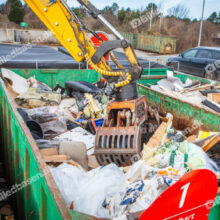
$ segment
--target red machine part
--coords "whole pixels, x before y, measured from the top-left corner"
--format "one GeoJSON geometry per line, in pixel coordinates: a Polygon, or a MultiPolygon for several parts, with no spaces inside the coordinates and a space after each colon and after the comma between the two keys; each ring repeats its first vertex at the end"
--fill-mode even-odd
{"type": "MultiPolygon", "coordinates": [[[[108,35],[103,32],[97,32],[97,34],[103,41],[100,41],[97,37],[93,35],[91,38],[91,40],[98,49],[104,41],[107,41],[109,40],[108,35]]],[[[107,54],[105,58],[108,62],[109,59],[109,55],[107,54]]],[[[89,65],[89,69],[93,69],[90,67],[89,65]]]]}
{"type": "Polygon", "coordinates": [[[215,200],[217,194],[218,186],[218,182],[215,174],[208,170],[195,170],[186,174],[175,184],[164,192],[144,213],[140,218],[140,220],[146,220],[150,219],[157,220],[208,220],[208,216],[215,200]]]}

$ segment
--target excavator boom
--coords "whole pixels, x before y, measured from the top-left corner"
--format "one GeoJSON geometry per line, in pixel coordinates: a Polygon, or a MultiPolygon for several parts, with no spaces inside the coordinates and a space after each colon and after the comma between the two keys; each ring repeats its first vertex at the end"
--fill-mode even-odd
{"type": "Polygon", "coordinates": [[[139,64],[138,60],[129,42],[102,16],[100,12],[92,3],[87,0],[77,0],[89,13],[95,19],[99,19],[116,36],[117,40],[103,42],[99,48],[96,48],[89,38],[86,33],[89,29],[74,13],[72,9],[67,5],[66,0],[24,0],[27,4],[67,50],[77,62],[87,61],[90,66],[99,73],[104,76],[109,83],[115,82],[115,89],[116,100],[108,105],[108,114],[102,127],[97,130],[95,152],[98,161],[102,166],[113,162],[121,166],[130,164],[130,160],[133,155],[140,153],[141,146],[142,125],[146,119],[146,102],[144,97],[138,97],[137,88],[137,81],[140,77],[142,72],[142,68],[139,64]],[[124,69],[113,55],[112,50],[122,47],[130,63],[130,68],[124,69]],[[112,57],[112,59],[118,67],[118,70],[112,70],[104,58],[109,52],[112,57]]]}

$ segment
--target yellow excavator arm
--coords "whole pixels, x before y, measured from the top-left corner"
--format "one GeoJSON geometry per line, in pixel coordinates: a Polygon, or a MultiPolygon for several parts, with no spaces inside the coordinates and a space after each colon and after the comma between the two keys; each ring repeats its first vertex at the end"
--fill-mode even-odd
{"type": "MultiPolygon", "coordinates": [[[[84,43],[84,39],[83,32],[79,30],[79,25],[75,16],[68,10],[67,5],[64,1],[59,0],[51,2],[46,0],[24,0],[27,4],[34,12],[47,27],[56,37],[60,42],[68,51],[77,62],[80,62],[85,59],[84,53],[80,47],[79,43],[83,46],[85,47],[84,43]],[[79,41],[77,41],[77,37],[79,41]]],[[[87,35],[85,35],[85,40],[88,53],[89,56],[92,57],[96,50],[92,43],[90,41],[87,35]]],[[[103,59],[99,64],[100,68],[106,69],[106,63],[103,59]]]]}
{"type": "MultiPolygon", "coordinates": [[[[97,48],[93,44],[85,32],[85,25],[80,21],[67,4],[65,0],[24,0],[27,4],[35,13],[48,28],[68,51],[77,62],[80,62],[84,60],[88,62],[90,66],[103,76],[112,77],[119,77],[115,84],[116,88],[122,87],[128,85],[132,80],[132,74],[127,71],[117,70],[119,71],[112,71],[110,67],[107,63],[103,56],[99,55],[98,63],[94,63],[92,59],[96,52],[97,52],[97,48]]],[[[122,42],[125,41],[121,34],[114,29],[114,27],[109,24],[99,12],[89,1],[85,0],[78,0],[80,4],[87,8],[90,13],[93,17],[98,18],[113,31],[117,38],[119,38],[122,42]]],[[[138,67],[139,65],[135,53],[128,43],[124,48],[125,52],[131,65],[138,67]]],[[[113,59],[111,60],[115,61],[118,67],[121,67],[111,52],[117,45],[112,44],[107,52],[110,52],[113,59]]]]}
{"type": "MultiPolygon", "coordinates": [[[[95,153],[97,160],[101,165],[105,165],[109,163],[114,163],[120,166],[129,165],[133,156],[140,153],[141,147],[142,126],[146,119],[146,113],[147,109],[145,97],[138,97],[137,86],[137,81],[140,77],[142,72],[142,67],[140,66],[136,56],[129,42],[103,17],[98,9],[87,0],[77,0],[90,14],[93,18],[98,19],[111,30],[112,33],[116,36],[117,40],[103,42],[97,49],[86,34],[89,29],[77,17],[67,4],[65,0],[24,0],[28,5],[68,51],[77,62],[86,60],[91,67],[99,73],[104,76],[109,83],[115,82],[115,101],[108,103],[107,115],[103,124],[97,131],[95,145],[95,153]],[[123,48],[130,64],[130,68],[123,68],[114,56],[112,51],[117,48],[123,48]],[[112,70],[104,57],[108,54],[110,54],[118,69],[112,70]]],[[[97,37],[95,32],[91,32],[97,37]]]]}

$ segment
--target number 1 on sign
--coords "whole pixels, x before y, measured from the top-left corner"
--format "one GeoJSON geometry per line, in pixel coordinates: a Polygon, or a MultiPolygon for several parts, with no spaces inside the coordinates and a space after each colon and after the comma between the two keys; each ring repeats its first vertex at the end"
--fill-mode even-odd
{"type": "Polygon", "coordinates": [[[180,189],[183,190],[182,196],[181,199],[179,206],[179,208],[182,208],[184,204],[186,197],[190,184],[191,183],[189,183],[185,185],[180,189]]]}

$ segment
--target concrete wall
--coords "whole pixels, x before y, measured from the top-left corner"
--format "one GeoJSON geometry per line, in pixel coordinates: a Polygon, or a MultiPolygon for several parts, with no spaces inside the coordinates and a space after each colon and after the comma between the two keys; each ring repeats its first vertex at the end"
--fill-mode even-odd
{"type": "Polygon", "coordinates": [[[48,31],[32,30],[14,30],[15,34],[15,40],[16,42],[27,43],[37,44],[42,43],[59,44],[59,42],[52,33],[53,32],[48,31]]]}
{"type": "Polygon", "coordinates": [[[5,43],[9,43],[14,42],[15,37],[14,34],[14,30],[12,29],[0,29],[0,42],[5,43]]]}
{"type": "MultiPolygon", "coordinates": [[[[13,42],[25,43],[38,44],[44,43],[47,44],[47,43],[54,44],[59,44],[59,42],[53,34],[49,31],[34,30],[8,29],[0,29],[0,43],[13,42]]],[[[108,35],[111,41],[116,39],[114,35],[110,34],[108,35]]],[[[88,36],[91,37],[91,35],[92,34],[88,33],[88,36]]]]}
{"type": "Polygon", "coordinates": [[[40,44],[42,43],[59,44],[58,40],[55,37],[50,31],[31,30],[27,30],[11,29],[0,29],[0,43],[11,43],[15,42],[26,43],[40,44]]]}

